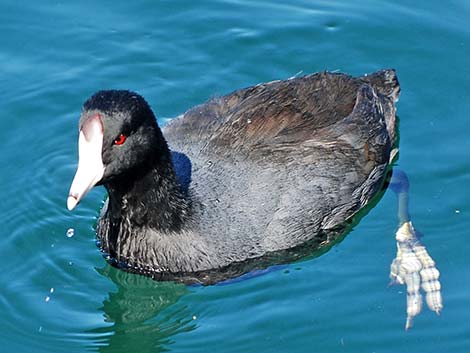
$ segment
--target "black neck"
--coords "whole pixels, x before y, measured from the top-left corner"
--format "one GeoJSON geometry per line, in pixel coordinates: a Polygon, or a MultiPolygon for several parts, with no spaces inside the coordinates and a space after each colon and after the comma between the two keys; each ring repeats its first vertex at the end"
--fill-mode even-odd
{"type": "Polygon", "coordinates": [[[184,196],[177,182],[169,150],[155,158],[150,158],[148,162],[136,170],[132,170],[128,174],[112,180],[105,185],[109,195],[109,201],[107,214],[112,225],[124,222],[129,222],[132,227],[146,225],[162,233],[171,233],[181,230],[189,216],[189,202],[184,196]]]}

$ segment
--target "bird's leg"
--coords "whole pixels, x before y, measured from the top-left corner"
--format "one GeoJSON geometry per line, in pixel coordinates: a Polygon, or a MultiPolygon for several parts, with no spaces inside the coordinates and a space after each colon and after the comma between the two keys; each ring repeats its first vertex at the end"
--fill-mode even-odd
{"type": "Polygon", "coordinates": [[[394,169],[389,187],[397,194],[398,200],[398,209],[399,227],[396,233],[397,249],[397,254],[391,265],[391,273],[390,271],[391,284],[405,284],[407,289],[407,312],[406,329],[411,328],[414,317],[419,314],[422,308],[422,296],[420,291],[420,287],[426,296],[426,302],[429,308],[439,314],[443,307],[441,292],[441,285],[439,281],[439,272],[434,261],[428,253],[425,247],[419,238],[419,232],[416,231],[410,219],[408,208],[408,199],[409,183],[406,174],[400,170],[394,169]]]}

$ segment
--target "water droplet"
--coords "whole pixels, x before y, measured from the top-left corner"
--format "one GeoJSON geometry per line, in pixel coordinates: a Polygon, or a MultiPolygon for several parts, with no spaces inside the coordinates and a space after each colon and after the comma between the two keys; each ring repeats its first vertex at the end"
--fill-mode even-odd
{"type": "Polygon", "coordinates": [[[69,266],[72,266],[73,264],[72,260],[71,262],[70,260],[68,263],[69,266]]]}
{"type": "Polygon", "coordinates": [[[50,291],[51,294],[54,293],[54,287],[53,289],[51,286],[50,291]]]}
{"type": "Polygon", "coordinates": [[[326,30],[331,31],[336,31],[338,28],[338,24],[336,23],[330,22],[325,25],[326,30]]]}
{"type": "Polygon", "coordinates": [[[195,315],[191,318],[194,320],[198,319],[197,318],[195,315]]]}
{"type": "Polygon", "coordinates": [[[66,233],[66,235],[69,239],[70,238],[74,236],[74,230],[73,228],[69,228],[66,233]]]}
{"type": "Polygon", "coordinates": [[[49,302],[50,301],[50,297],[48,296],[45,297],[45,302],[49,302]]]}
{"type": "Polygon", "coordinates": [[[39,326],[38,332],[41,332],[42,330],[42,326],[39,326]]]}
{"type": "Polygon", "coordinates": [[[455,212],[456,214],[460,214],[460,210],[458,209],[456,209],[455,212]]]}

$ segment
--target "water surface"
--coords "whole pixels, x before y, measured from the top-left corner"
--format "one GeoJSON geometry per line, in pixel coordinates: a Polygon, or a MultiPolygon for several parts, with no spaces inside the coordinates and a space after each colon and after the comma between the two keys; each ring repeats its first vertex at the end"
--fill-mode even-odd
{"type": "Polygon", "coordinates": [[[2,352],[257,352],[467,352],[470,347],[470,277],[468,233],[470,226],[470,134],[468,121],[470,82],[468,59],[470,55],[470,4],[466,1],[351,1],[141,1],[49,1],[35,2],[0,0],[1,63],[0,176],[0,256],[3,260],[0,275],[0,343],[2,352]],[[410,332],[404,332],[406,292],[401,287],[387,287],[390,261],[395,257],[396,199],[390,190],[342,242],[325,254],[252,279],[223,286],[193,287],[157,282],[113,269],[105,263],[94,243],[93,226],[106,191],[97,187],[72,214],[66,210],[65,200],[76,165],[77,122],[82,103],[94,91],[105,88],[124,88],[139,91],[151,104],[161,123],[212,97],[254,84],[322,70],[347,72],[358,75],[391,66],[397,70],[402,87],[398,111],[400,118],[400,157],[397,164],[410,175],[413,223],[425,234],[423,240],[441,269],[445,308],[440,318],[425,309],[410,332]],[[66,236],[69,228],[75,229],[72,237],[66,236]]]}

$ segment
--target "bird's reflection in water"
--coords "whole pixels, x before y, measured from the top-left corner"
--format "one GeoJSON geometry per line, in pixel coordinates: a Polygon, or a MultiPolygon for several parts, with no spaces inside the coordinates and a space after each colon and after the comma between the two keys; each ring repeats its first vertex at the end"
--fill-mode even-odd
{"type": "Polygon", "coordinates": [[[137,350],[141,352],[161,352],[168,351],[168,346],[171,342],[171,337],[181,332],[190,331],[196,328],[192,315],[186,306],[175,304],[184,295],[190,292],[187,286],[170,282],[158,282],[142,276],[130,274],[107,265],[105,267],[97,270],[102,275],[112,280],[116,286],[116,291],[110,292],[108,297],[104,301],[101,309],[104,313],[104,321],[112,325],[91,330],[95,337],[95,343],[99,348],[99,352],[132,352],[137,350]]]}

